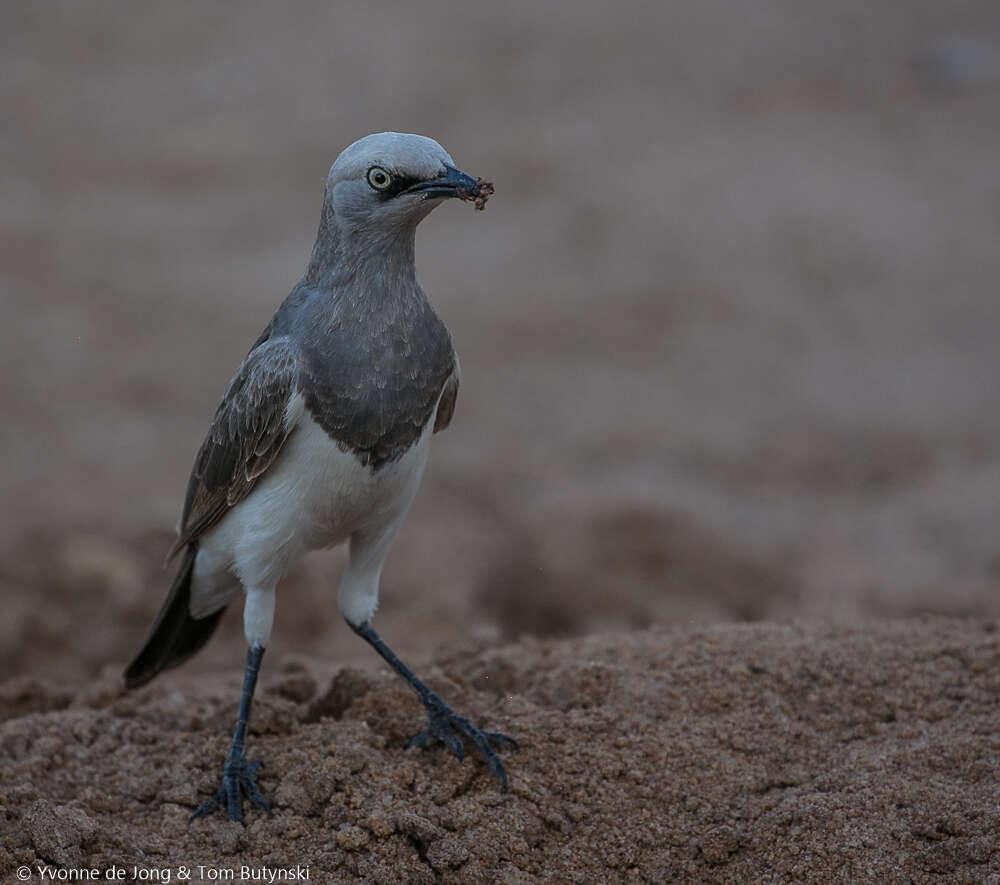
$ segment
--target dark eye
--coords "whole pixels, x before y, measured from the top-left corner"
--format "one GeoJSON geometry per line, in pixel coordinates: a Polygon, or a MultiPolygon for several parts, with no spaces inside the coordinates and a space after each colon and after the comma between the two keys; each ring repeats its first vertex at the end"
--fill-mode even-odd
{"type": "Polygon", "coordinates": [[[368,182],[375,190],[385,190],[391,183],[392,178],[389,172],[380,167],[376,166],[368,170],[367,177],[368,182]]]}

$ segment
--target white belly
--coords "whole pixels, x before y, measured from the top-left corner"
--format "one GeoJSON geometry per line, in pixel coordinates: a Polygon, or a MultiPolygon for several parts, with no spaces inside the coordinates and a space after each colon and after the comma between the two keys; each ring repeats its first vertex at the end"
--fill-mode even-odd
{"type": "Polygon", "coordinates": [[[360,532],[375,533],[398,522],[412,502],[427,459],[434,420],[433,415],[420,439],[399,459],[374,472],[350,453],[342,451],[306,411],[298,394],[287,410],[290,419],[297,419],[297,424],[275,463],[258,482],[248,497],[230,510],[215,527],[202,535],[192,591],[191,613],[195,617],[204,616],[232,600],[244,588],[272,588],[302,552],[334,546],[360,532]]]}

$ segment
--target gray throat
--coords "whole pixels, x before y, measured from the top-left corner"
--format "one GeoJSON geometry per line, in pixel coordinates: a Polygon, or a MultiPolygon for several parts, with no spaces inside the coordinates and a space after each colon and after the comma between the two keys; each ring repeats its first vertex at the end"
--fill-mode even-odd
{"type": "Polygon", "coordinates": [[[417,282],[415,270],[415,223],[399,229],[360,230],[348,244],[343,241],[326,199],[317,237],[304,277],[281,306],[255,347],[273,337],[286,336],[298,349],[301,368],[297,386],[312,417],[339,446],[376,471],[401,457],[420,437],[433,413],[446,382],[455,370],[455,357],[450,335],[417,282]]]}

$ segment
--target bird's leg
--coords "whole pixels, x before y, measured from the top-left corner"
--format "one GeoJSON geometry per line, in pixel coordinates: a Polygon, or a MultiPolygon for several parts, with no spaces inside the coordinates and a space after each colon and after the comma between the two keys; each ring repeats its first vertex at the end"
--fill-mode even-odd
{"type": "Polygon", "coordinates": [[[356,626],[347,621],[353,631],[371,645],[380,656],[405,680],[416,693],[426,709],[428,718],[426,727],[408,742],[407,746],[427,747],[438,741],[443,742],[460,761],[464,756],[462,737],[469,739],[476,747],[500,782],[503,790],[507,790],[507,776],[496,749],[507,747],[517,749],[516,741],[500,733],[483,731],[475,726],[467,719],[455,713],[400,660],[367,622],[356,626]]]}
{"type": "Polygon", "coordinates": [[[261,793],[256,782],[256,774],[260,767],[260,762],[251,763],[247,761],[245,753],[245,741],[253,695],[264,650],[262,646],[251,645],[248,651],[246,668],[237,721],[229,753],[224,766],[222,782],[215,796],[205,802],[191,815],[189,822],[223,807],[227,810],[229,821],[242,822],[242,802],[244,795],[256,806],[271,814],[269,805],[261,793]]]}

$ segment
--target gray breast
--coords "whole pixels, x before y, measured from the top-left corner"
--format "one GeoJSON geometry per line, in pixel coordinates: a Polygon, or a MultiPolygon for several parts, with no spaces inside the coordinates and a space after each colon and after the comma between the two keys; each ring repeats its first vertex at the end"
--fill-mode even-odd
{"type": "Polygon", "coordinates": [[[335,310],[317,313],[302,340],[303,365],[299,387],[311,416],[343,450],[352,452],[365,465],[377,470],[401,457],[418,439],[433,413],[444,386],[456,366],[450,334],[418,287],[375,304],[340,303],[335,310]]]}

